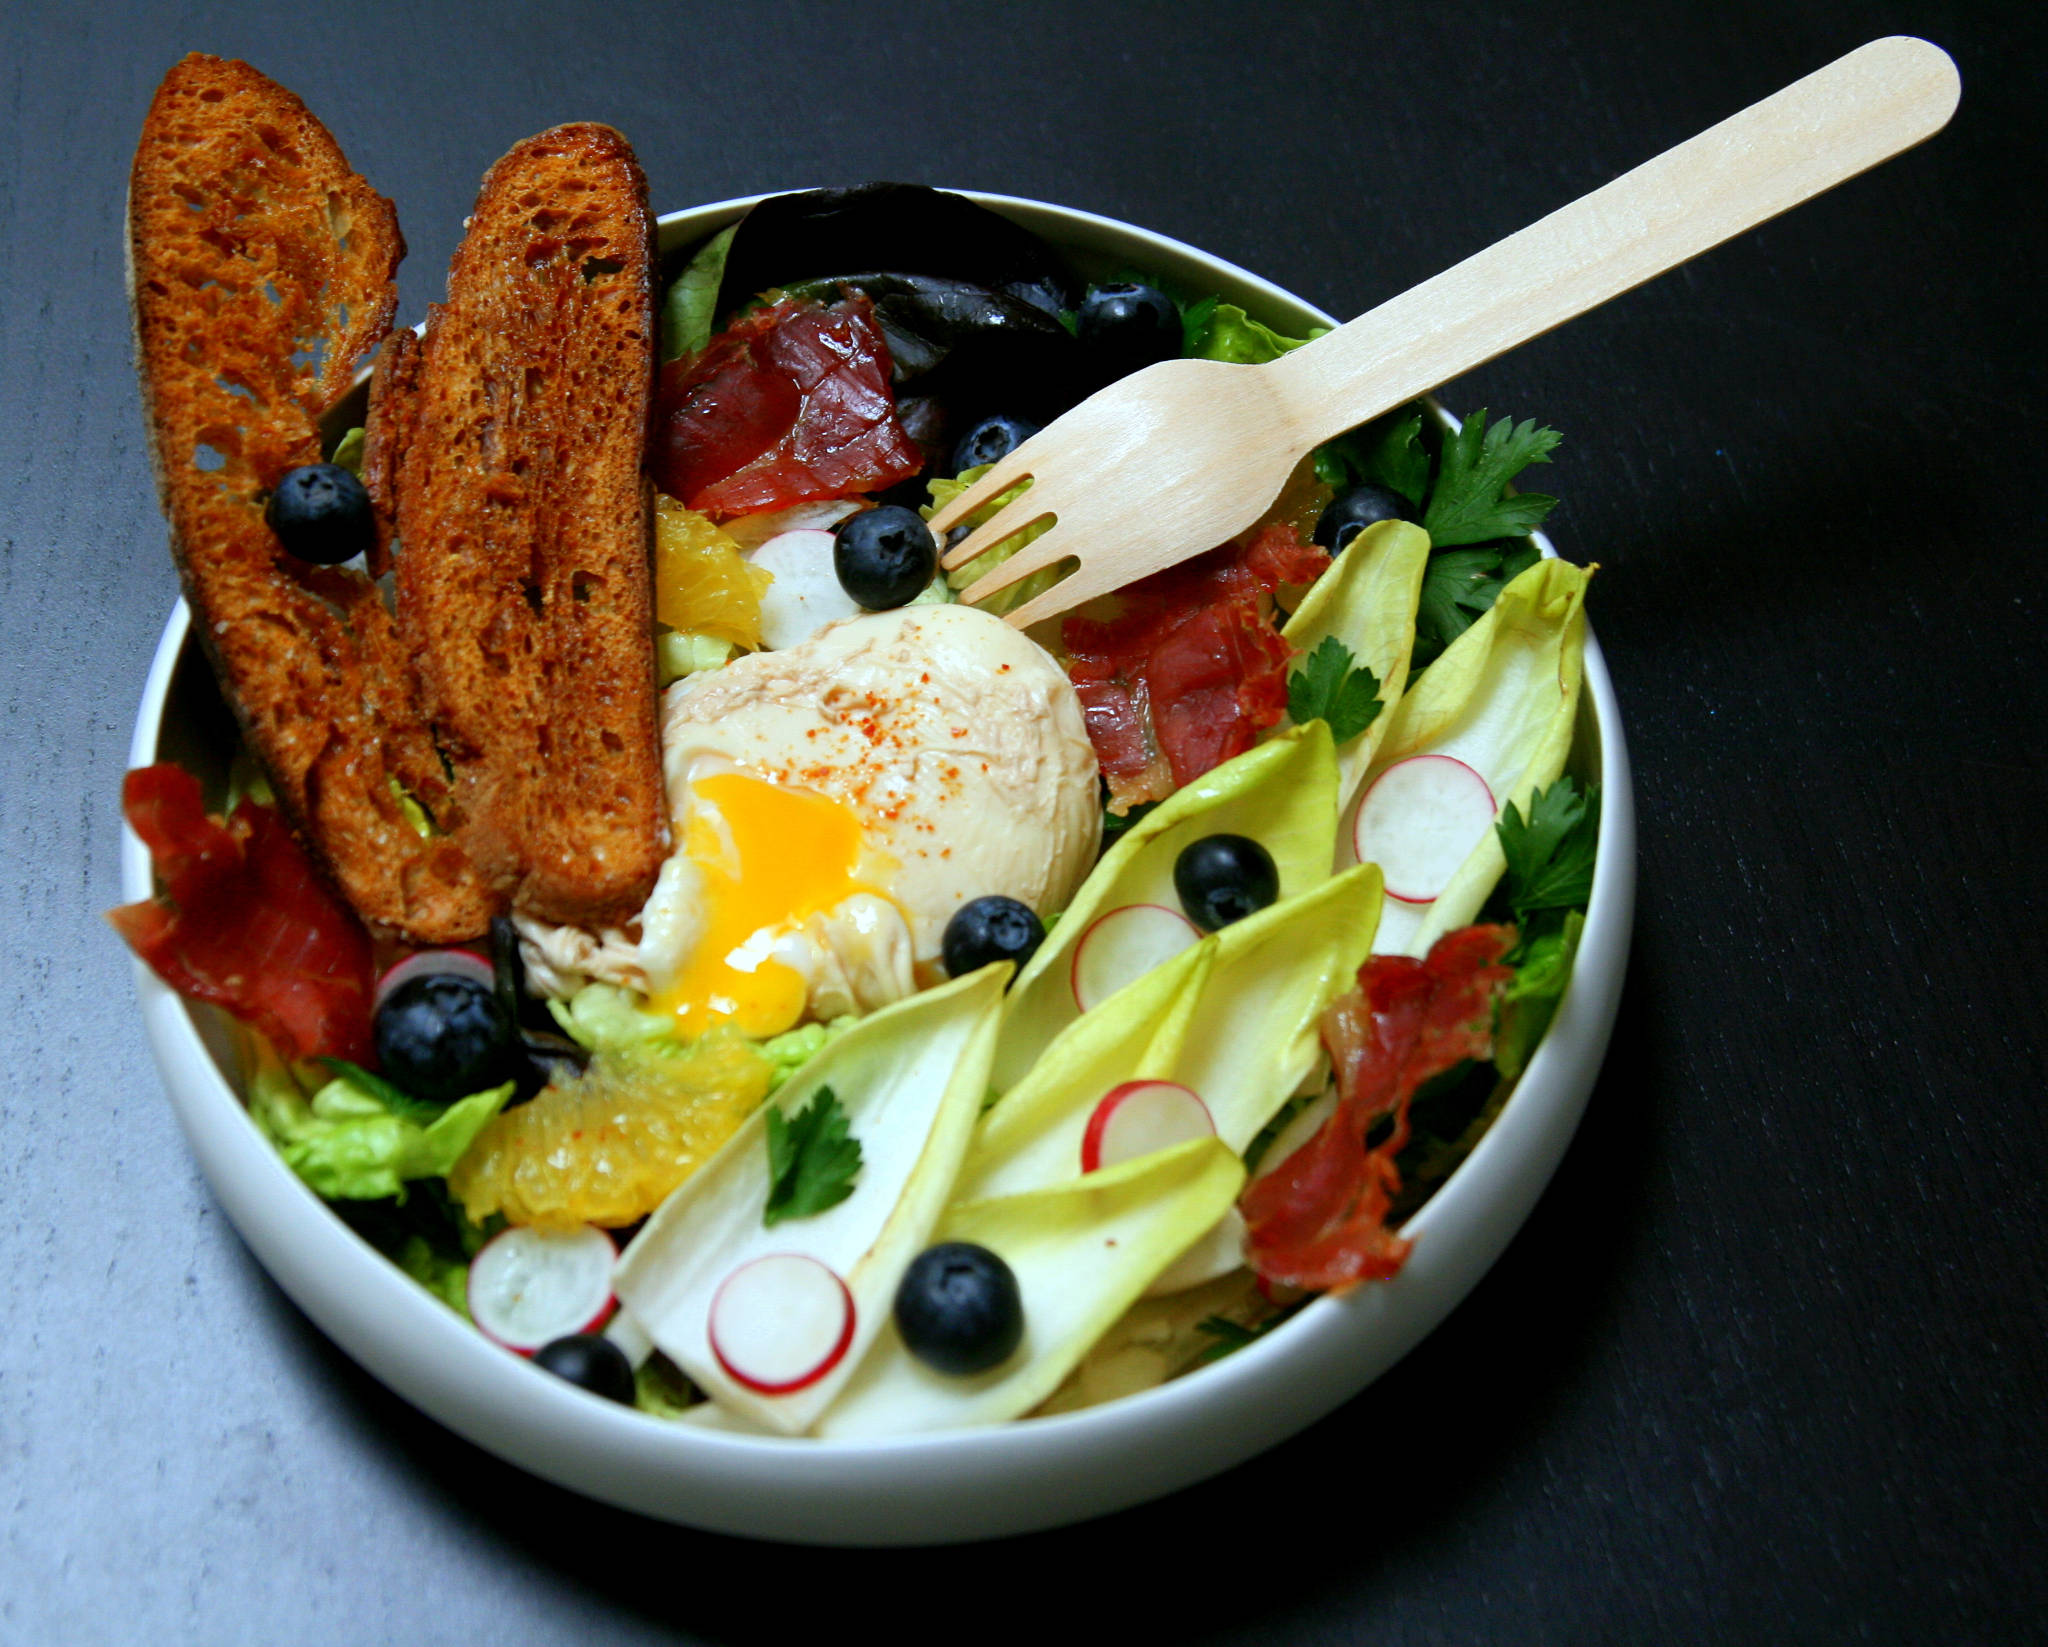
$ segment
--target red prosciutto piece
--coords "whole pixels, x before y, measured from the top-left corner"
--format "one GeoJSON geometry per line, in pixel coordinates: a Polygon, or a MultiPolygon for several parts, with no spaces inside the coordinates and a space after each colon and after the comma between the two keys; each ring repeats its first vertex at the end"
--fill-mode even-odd
{"type": "Polygon", "coordinates": [[[884,488],[919,472],[924,458],[897,418],[890,382],[889,350],[865,295],[853,294],[830,306],[788,298],[746,315],[696,354],[663,368],[651,462],[657,486],[690,507],[718,519],[884,488]]]}
{"type": "Polygon", "coordinates": [[[1338,1107],[1312,1138],[1272,1172],[1250,1184],[1239,1203],[1249,1230],[1246,1251],[1252,1269],[1267,1281],[1317,1291],[1337,1290],[1397,1274],[1411,1246],[1384,1223],[1401,1181],[1396,1158],[1409,1139],[1409,1103],[1420,1084],[1466,1060],[1491,1056],[1494,1003],[1513,971],[1499,963],[1516,938],[1510,926],[1470,926],[1445,935],[1424,960],[1376,955],[1360,969],[1358,987],[1328,1009],[1321,1029],[1338,1081],[1338,1107]],[[1390,1114],[1393,1123],[1380,1143],[1367,1147],[1367,1137],[1390,1114]]]}
{"type": "Polygon", "coordinates": [[[1107,621],[1070,617],[1061,630],[1071,673],[1116,813],[1165,796],[1250,747],[1285,712],[1287,668],[1293,654],[1271,622],[1265,597],[1280,586],[1311,584],[1329,564],[1329,557],[1286,524],[1274,524],[1238,541],[1154,575],[1119,591],[1120,612],[1107,621]]]}
{"type": "Polygon", "coordinates": [[[206,814],[198,779],[175,765],[162,763],[128,773],[123,789],[124,814],[152,854],[164,895],[109,911],[108,920],[157,975],[179,993],[220,1006],[258,1030],[289,1060],[324,1055],[370,1063],[373,960],[371,941],[355,915],[329,891],[276,810],[244,801],[225,822],[206,814]]]}

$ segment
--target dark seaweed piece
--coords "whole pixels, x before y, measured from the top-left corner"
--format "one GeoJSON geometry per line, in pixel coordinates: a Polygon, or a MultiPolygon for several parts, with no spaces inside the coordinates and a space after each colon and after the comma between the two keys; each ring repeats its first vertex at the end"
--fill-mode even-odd
{"type": "Polygon", "coordinates": [[[1073,281],[1053,250],[1040,238],[1006,218],[959,195],[918,185],[877,182],[847,188],[814,190],[770,197],[754,206],[740,222],[727,255],[717,312],[721,318],[768,289],[816,279],[836,269],[900,269],[1011,294],[1045,314],[1072,307],[1073,281]]]}

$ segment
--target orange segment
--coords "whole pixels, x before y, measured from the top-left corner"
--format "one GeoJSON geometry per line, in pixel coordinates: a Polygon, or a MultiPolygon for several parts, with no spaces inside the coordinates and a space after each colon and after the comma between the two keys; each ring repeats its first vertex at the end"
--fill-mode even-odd
{"type": "Polygon", "coordinates": [[[747,563],[733,540],[705,516],[658,492],[655,501],[654,575],[657,618],[674,630],[710,635],[753,650],[761,647],[760,599],[772,580],[770,574],[747,563]]]}
{"type": "Polygon", "coordinates": [[[485,1127],[449,1174],[448,1187],[474,1223],[500,1212],[510,1223],[563,1229],[583,1223],[620,1227],[646,1216],[723,1144],[766,1096],[774,1065],[746,1042],[725,1031],[677,1050],[595,1055],[584,1076],[547,1087],[529,1103],[503,1112],[485,1127]]]}

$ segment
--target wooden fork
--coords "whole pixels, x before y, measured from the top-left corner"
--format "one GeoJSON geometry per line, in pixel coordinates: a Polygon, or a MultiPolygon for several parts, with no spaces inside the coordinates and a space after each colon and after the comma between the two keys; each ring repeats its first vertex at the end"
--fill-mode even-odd
{"type": "Polygon", "coordinates": [[[1049,514],[1056,524],[962,593],[976,603],[1043,568],[1073,559],[1078,569],[1007,616],[1020,629],[1225,542],[1265,512],[1298,462],[1318,444],[1371,419],[1883,161],[1937,132],[1951,116],[1961,91],[1954,64],[1938,47],[1906,36],[1872,42],[1321,338],[1262,366],[1190,360],[1166,361],[1108,385],[1027,441],[931,519],[938,535],[1027,476],[1031,487],[943,556],[953,569],[1049,514]]]}

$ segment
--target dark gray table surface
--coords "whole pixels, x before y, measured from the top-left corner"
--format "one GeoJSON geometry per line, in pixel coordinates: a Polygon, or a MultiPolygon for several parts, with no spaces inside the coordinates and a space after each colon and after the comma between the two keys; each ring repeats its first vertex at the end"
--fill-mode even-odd
{"type": "Polygon", "coordinates": [[[0,1135],[0,1642],[772,1642],[874,1625],[909,1639],[1482,1642],[1998,1640],[2048,1636],[2043,902],[2036,868],[2048,809],[2042,628],[2043,7],[1810,0],[1684,5],[802,5],[49,5],[0,8],[0,927],[12,932],[0,1135]],[[244,56],[301,93],[402,216],[404,320],[435,296],[478,177],[514,139],[568,117],[624,128],[664,204],[886,176],[1060,199],[1200,243],[1342,313],[1358,312],[1862,41],[1924,33],[1960,61],[1962,112],[1937,142],[1446,389],[1450,405],[1541,417],[1568,435],[1547,480],[1563,551],[1602,564],[1593,604],[1637,759],[1642,901],[1619,1031],[1580,1135],[1534,1218],[1473,1297],[1392,1375],[1298,1439],[1206,1486],[1088,1527],[944,1553],[797,1552],[663,1527],[547,1487],[456,1440],[356,1370],[278,1292],[226,1224],[186,1152],[135,1022],[127,961],[97,913],[117,901],[118,783],[148,655],[176,593],[143,456],[121,288],[121,194],[137,125],[157,79],[188,48],[244,56]]]}

